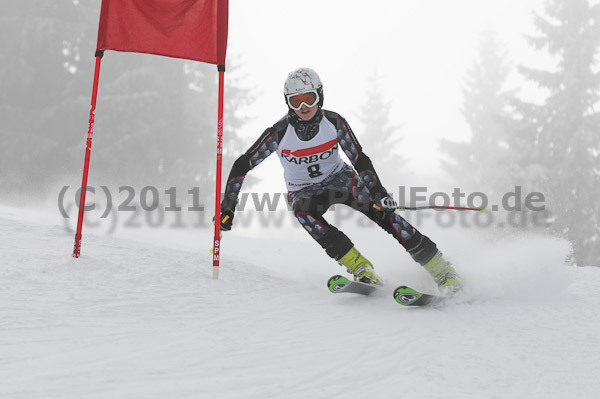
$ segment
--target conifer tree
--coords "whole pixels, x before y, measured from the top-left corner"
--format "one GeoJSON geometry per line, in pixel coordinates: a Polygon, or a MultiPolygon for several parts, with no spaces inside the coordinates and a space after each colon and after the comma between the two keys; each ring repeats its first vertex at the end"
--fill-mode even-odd
{"type": "MultiPolygon", "coordinates": [[[[8,2],[0,17],[0,132],[0,182],[5,189],[0,195],[17,191],[23,194],[55,194],[53,184],[62,178],[61,185],[71,181],[74,187],[80,181],[90,103],[100,2],[92,0],[50,2],[43,0],[32,0],[25,2],[8,2]]],[[[160,192],[172,186],[182,187],[179,198],[187,196],[186,190],[196,186],[210,195],[214,190],[214,171],[216,143],[217,66],[151,55],[107,51],[103,59],[99,85],[96,123],[90,173],[90,185],[100,184],[141,186],[156,185],[160,192]]],[[[242,122],[235,111],[249,99],[247,91],[233,78],[234,72],[229,64],[225,102],[225,157],[232,157],[231,145],[237,141],[235,132],[242,122]]]]}
{"type": "Polygon", "coordinates": [[[390,124],[391,104],[387,99],[376,72],[368,76],[368,88],[366,92],[365,101],[361,106],[361,111],[358,118],[364,127],[364,131],[356,133],[365,151],[374,162],[377,171],[384,184],[389,185],[388,190],[394,191],[392,185],[396,177],[396,171],[405,167],[407,158],[401,152],[399,148],[402,138],[400,127],[390,124]]]}
{"type": "Polygon", "coordinates": [[[488,27],[481,35],[476,60],[468,72],[463,89],[463,114],[470,128],[471,136],[469,142],[457,142],[444,139],[440,142],[440,149],[450,158],[442,161],[444,168],[457,182],[495,193],[506,189],[508,185],[508,173],[507,160],[509,152],[506,136],[509,98],[513,94],[505,90],[507,80],[510,70],[505,54],[492,29],[488,27]]]}
{"type": "Polygon", "coordinates": [[[526,145],[529,151],[523,154],[518,161],[522,169],[512,177],[526,185],[542,187],[546,196],[547,206],[554,219],[553,229],[571,241],[574,247],[573,259],[577,265],[600,265],[600,201],[600,113],[598,108],[600,100],[600,77],[597,71],[598,51],[600,47],[600,5],[590,5],[587,0],[550,0],[546,3],[544,13],[536,13],[534,22],[539,34],[528,39],[535,50],[547,52],[557,62],[550,71],[523,67],[519,68],[525,77],[547,91],[548,96],[542,105],[523,102],[517,107],[521,127],[517,131],[521,136],[514,136],[511,141],[521,140],[521,145],[526,145]]]}

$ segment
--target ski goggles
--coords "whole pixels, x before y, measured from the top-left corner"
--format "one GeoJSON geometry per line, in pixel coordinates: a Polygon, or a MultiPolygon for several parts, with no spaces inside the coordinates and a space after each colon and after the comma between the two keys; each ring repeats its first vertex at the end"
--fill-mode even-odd
{"type": "Polygon", "coordinates": [[[316,105],[319,101],[319,96],[317,90],[312,90],[305,93],[287,95],[287,101],[290,108],[296,111],[300,110],[303,104],[310,108],[316,105]]]}

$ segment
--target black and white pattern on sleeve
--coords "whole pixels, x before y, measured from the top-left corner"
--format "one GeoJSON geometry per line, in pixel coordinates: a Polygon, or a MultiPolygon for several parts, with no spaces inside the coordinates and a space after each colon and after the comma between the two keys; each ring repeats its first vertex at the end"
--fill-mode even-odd
{"type": "Polygon", "coordinates": [[[252,169],[258,165],[263,161],[270,155],[277,150],[279,141],[278,136],[278,130],[274,128],[268,129],[269,133],[263,140],[255,144],[256,148],[252,148],[249,152],[251,151],[252,154],[249,160],[249,169],[252,169]]]}
{"type": "Polygon", "coordinates": [[[337,113],[330,111],[324,111],[325,116],[336,128],[338,141],[342,149],[351,162],[355,164],[359,157],[362,150],[348,123],[337,113]]]}

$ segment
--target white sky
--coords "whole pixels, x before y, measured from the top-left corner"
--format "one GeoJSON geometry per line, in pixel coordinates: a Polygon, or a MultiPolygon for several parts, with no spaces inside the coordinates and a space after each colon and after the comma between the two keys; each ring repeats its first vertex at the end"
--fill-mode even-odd
{"type": "MultiPolygon", "coordinates": [[[[466,141],[470,132],[461,115],[461,87],[467,68],[472,64],[479,35],[488,24],[492,26],[505,46],[509,57],[516,64],[535,64],[536,56],[523,39],[523,34],[532,32],[532,9],[541,9],[544,0],[423,0],[419,1],[383,0],[378,1],[318,0],[289,1],[275,0],[231,0],[228,58],[239,60],[246,84],[256,89],[259,96],[248,111],[253,118],[240,132],[249,144],[286,112],[282,91],[283,84],[288,72],[300,66],[309,66],[319,73],[324,84],[326,109],[331,109],[346,117],[360,139],[363,128],[356,116],[362,103],[368,76],[377,70],[384,84],[385,96],[392,104],[392,124],[403,126],[397,133],[405,136],[402,151],[411,158],[409,169],[425,174],[439,173],[437,161],[437,140],[442,137],[466,141]]],[[[282,172],[278,166],[257,168],[252,174],[268,181],[261,184],[259,188],[268,191],[284,191],[282,172]]],[[[268,165],[279,162],[273,156],[268,165]]],[[[367,150],[370,144],[362,142],[367,150]]]]}

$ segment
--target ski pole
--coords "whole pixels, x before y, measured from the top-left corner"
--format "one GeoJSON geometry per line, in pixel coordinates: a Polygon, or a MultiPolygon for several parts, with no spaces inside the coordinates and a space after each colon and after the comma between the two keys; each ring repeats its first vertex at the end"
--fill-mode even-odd
{"type": "Polygon", "coordinates": [[[428,206],[412,207],[400,206],[395,208],[398,210],[417,210],[434,209],[449,210],[472,211],[479,211],[480,213],[484,213],[486,209],[485,207],[481,208],[460,207],[440,206],[428,206]]]}
{"type": "MultiPolygon", "coordinates": [[[[417,207],[403,206],[399,206],[394,209],[399,210],[423,210],[430,209],[453,210],[457,210],[464,211],[468,210],[473,211],[479,211],[480,213],[484,213],[486,209],[485,207],[481,208],[458,207],[442,206],[421,206],[417,207]]],[[[373,208],[379,211],[382,210],[382,207],[376,204],[373,204],[373,208]]]]}

